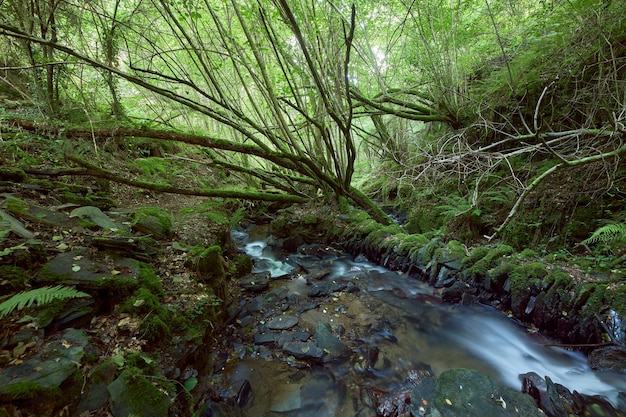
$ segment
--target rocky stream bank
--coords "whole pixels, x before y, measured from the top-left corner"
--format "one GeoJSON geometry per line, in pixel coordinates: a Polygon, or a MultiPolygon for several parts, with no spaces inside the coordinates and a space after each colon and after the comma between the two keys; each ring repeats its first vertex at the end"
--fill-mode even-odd
{"type": "MultiPolygon", "coordinates": [[[[436,375],[428,364],[416,362],[402,368],[391,385],[380,386],[363,378],[395,368],[391,363],[380,363],[380,346],[394,344],[394,328],[375,312],[380,302],[361,297],[363,290],[348,273],[349,280],[328,280],[329,271],[306,264],[302,259],[279,279],[264,269],[263,259],[256,259],[254,274],[250,256],[235,250],[228,211],[177,200],[178,207],[166,211],[162,200],[119,208],[108,198],[100,200],[87,189],[61,190],[9,181],[2,186],[2,255],[0,259],[2,303],[14,301],[15,307],[2,318],[0,340],[0,416],[77,416],[256,415],[259,398],[268,397],[273,403],[264,405],[267,415],[319,415],[319,409],[306,404],[303,399],[315,397],[320,383],[333,386],[337,401],[325,400],[327,415],[391,416],[542,415],[619,416],[626,400],[621,395],[611,404],[606,399],[576,393],[542,375],[525,375],[523,393],[472,369],[452,369],[436,375]],[[283,378],[270,382],[260,374],[248,372],[261,363],[283,378]],[[25,292],[17,301],[7,296],[44,287],[46,295],[25,292]],[[271,395],[273,386],[282,386],[279,397],[271,395]],[[88,297],[67,292],[67,288],[79,290],[88,297]],[[370,311],[367,317],[355,312],[370,311]]],[[[323,263],[343,249],[403,274],[401,279],[430,282],[436,289],[419,295],[430,303],[490,304],[564,343],[579,345],[589,356],[591,367],[625,371],[622,318],[623,276],[581,277],[565,269],[502,245],[490,245],[470,250],[457,242],[403,233],[399,226],[381,227],[357,211],[342,215],[320,207],[305,211],[291,208],[274,217],[262,236],[280,254],[295,253],[323,263]]],[[[400,295],[411,300],[414,293],[400,295]]]]}

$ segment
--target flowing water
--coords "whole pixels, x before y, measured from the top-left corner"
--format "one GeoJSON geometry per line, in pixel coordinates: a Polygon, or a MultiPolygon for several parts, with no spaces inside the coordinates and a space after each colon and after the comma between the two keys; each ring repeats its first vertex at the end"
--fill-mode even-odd
{"type": "Polygon", "coordinates": [[[336,329],[345,329],[344,338],[356,337],[379,350],[374,363],[368,365],[368,372],[359,373],[354,360],[299,369],[289,365],[289,361],[271,361],[262,358],[258,351],[242,357],[226,371],[232,385],[237,387],[248,381],[254,394],[242,409],[243,415],[285,415],[302,416],[367,415],[359,405],[358,386],[370,384],[391,389],[403,385],[409,370],[429,366],[436,376],[450,368],[469,368],[478,370],[516,389],[521,389],[520,374],[532,372],[584,394],[604,396],[618,407],[623,407],[618,398],[619,391],[626,391],[626,373],[591,370],[583,354],[550,345],[553,341],[532,332],[493,308],[480,305],[451,305],[439,302],[435,289],[405,274],[390,271],[361,259],[342,254],[320,257],[298,254],[280,255],[272,251],[264,240],[249,241],[246,234],[239,232],[232,237],[241,244],[242,250],[255,260],[255,272],[269,271],[273,277],[272,288],[286,286],[290,292],[305,300],[312,283],[301,270],[328,269],[327,282],[356,282],[360,291],[350,295],[334,294],[328,303],[301,313],[300,320],[307,323],[326,320],[336,329]]]}

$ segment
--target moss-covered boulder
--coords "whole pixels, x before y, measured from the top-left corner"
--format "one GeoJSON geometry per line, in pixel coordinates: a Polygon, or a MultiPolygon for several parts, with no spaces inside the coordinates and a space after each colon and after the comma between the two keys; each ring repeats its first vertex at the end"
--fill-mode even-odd
{"type": "Polygon", "coordinates": [[[164,378],[155,377],[148,379],[141,369],[134,367],[129,367],[123,371],[121,375],[107,386],[109,392],[110,400],[110,407],[114,417],[127,417],[133,415],[139,417],[167,417],[169,408],[171,401],[169,395],[175,392],[174,387],[164,378]]]}
{"type": "Polygon", "coordinates": [[[88,292],[104,290],[128,294],[139,287],[140,263],[134,259],[124,258],[115,259],[107,263],[93,259],[86,250],[75,250],[59,254],[41,268],[36,277],[36,281],[43,284],[60,284],[75,285],[78,289],[88,292]]]}
{"type": "Polygon", "coordinates": [[[428,408],[425,415],[435,417],[519,417],[536,417],[545,416],[537,407],[534,401],[531,397],[503,384],[494,381],[478,371],[467,369],[452,369],[444,372],[437,378],[432,401],[428,403],[428,408]]]}
{"type": "Polygon", "coordinates": [[[226,271],[228,266],[225,261],[222,255],[222,249],[219,245],[215,245],[205,248],[199,248],[193,251],[194,259],[194,264],[200,281],[206,284],[213,289],[215,295],[222,300],[225,300],[226,294],[226,271]]]}
{"type": "Polygon", "coordinates": [[[163,209],[156,207],[144,207],[133,210],[130,214],[132,229],[140,233],[152,236],[154,239],[161,240],[170,237],[172,233],[172,217],[170,213],[163,209]]]}
{"type": "Polygon", "coordinates": [[[90,348],[89,342],[86,334],[83,330],[68,328],[46,345],[32,358],[21,363],[0,370],[0,410],[4,409],[2,404],[11,404],[16,405],[28,415],[58,415],[62,408],[69,404],[77,403],[81,394],[81,387],[83,383],[83,378],[80,365],[90,348]]]}

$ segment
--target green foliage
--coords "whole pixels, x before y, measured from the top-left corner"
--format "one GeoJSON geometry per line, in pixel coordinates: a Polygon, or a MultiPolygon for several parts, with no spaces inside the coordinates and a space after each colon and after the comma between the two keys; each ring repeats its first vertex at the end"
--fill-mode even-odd
{"type": "Polygon", "coordinates": [[[86,297],[90,297],[90,295],[75,289],[75,288],[58,285],[54,287],[45,286],[32,290],[21,292],[13,296],[7,300],[0,303],[0,318],[4,317],[16,309],[20,310],[32,306],[35,302],[40,306],[59,299],[64,299],[86,297]]]}
{"type": "Polygon", "coordinates": [[[231,229],[235,228],[246,216],[247,214],[247,210],[244,206],[240,207],[233,213],[232,214],[230,218],[229,223],[231,229]]]}
{"type": "Polygon", "coordinates": [[[582,241],[581,243],[587,245],[595,244],[612,245],[622,244],[626,242],[626,225],[622,223],[611,223],[603,226],[599,228],[588,238],[582,241]]]}

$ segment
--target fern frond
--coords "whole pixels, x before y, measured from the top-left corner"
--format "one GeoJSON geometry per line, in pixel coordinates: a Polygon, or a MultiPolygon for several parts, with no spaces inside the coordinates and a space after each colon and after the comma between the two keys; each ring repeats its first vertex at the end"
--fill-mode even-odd
{"type": "Polygon", "coordinates": [[[63,299],[85,297],[89,297],[89,294],[79,291],[74,288],[65,286],[57,285],[59,286],[51,287],[47,286],[27,291],[23,291],[0,303],[0,319],[11,313],[13,310],[18,309],[18,310],[29,307],[36,303],[40,306],[51,302],[57,299],[63,299]]]}
{"type": "Polygon", "coordinates": [[[626,225],[622,223],[611,223],[603,226],[597,229],[590,237],[586,239],[581,242],[583,244],[594,244],[599,243],[606,244],[615,243],[621,241],[626,241],[626,225]]]}

